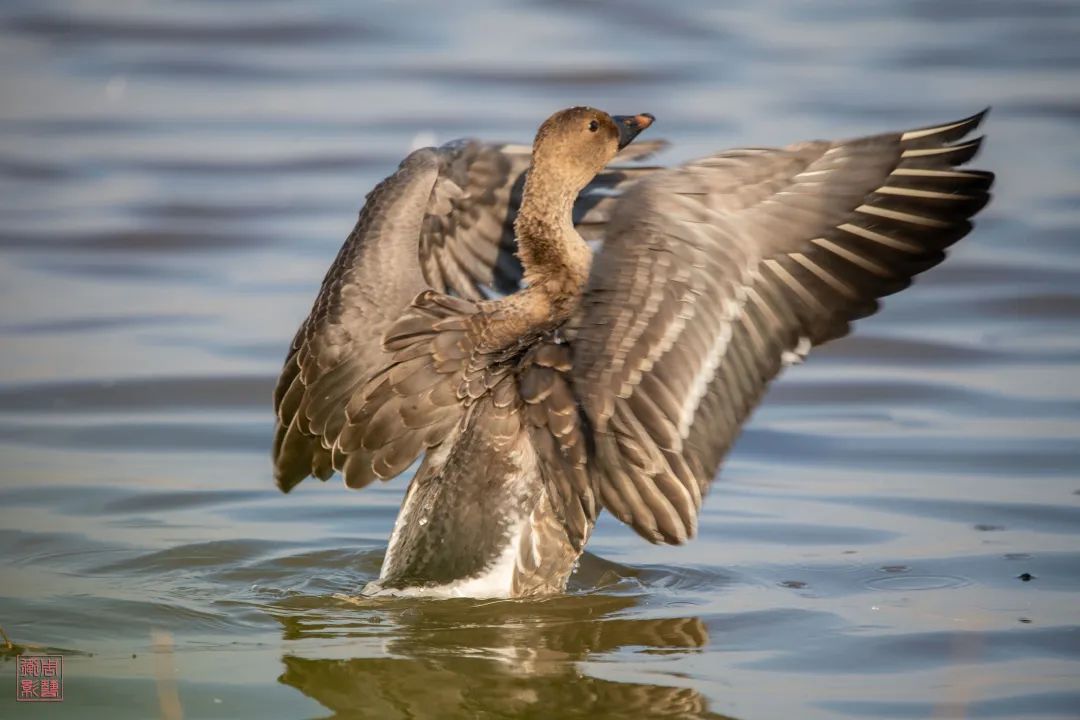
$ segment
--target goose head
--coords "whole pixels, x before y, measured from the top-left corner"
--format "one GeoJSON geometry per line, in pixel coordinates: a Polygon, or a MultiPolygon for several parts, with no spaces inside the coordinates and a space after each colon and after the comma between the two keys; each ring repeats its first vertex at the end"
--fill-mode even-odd
{"type": "Polygon", "coordinates": [[[618,151],[627,145],[642,131],[650,126],[656,118],[648,113],[615,117],[597,109],[583,106],[566,109],[553,114],[539,128],[533,146],[533,169],[541,170],[550,180],[572,190],[575,195],[589,183],[614,157],[618,151]]]}

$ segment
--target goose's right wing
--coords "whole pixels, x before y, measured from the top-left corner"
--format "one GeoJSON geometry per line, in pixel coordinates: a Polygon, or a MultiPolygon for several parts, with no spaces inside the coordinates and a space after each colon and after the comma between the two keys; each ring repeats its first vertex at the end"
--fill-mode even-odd
{"type": "Polygon", "coordinates": [[[272,453],[277,486],[286,492],[311,474],[326,481],[334,472],[330,449],[345,420],[345,405],[367,378],[384,364],[388,356],[381,347],[382,334],[426,285],[418,260],[417,245],[425,216],[433,205],[440,174],[439,154],[430,148],[411,153],[395,173],[377,185],[368,195],[356,225],[328,270],[310,313],[296,333],[274,392],[275,430],[272,453]]]}
{"type": "Polygon", "coordinates": [[[693,535],[703,495],[746,416],[783,365],[816,345],[846,333],[851,320],[874,313],[877,298],[908,286],[913,275],[942,261],[944,248],[971,230],[969,219],[988,201],[991,173],[956,169],[975,155],[980,140],[956,143],[978,125],[983,115],[941,126],[839,142],[810,142],[779,149],[735,150],[640,180],[620,201],[596,259],[571,338],[575,389],[593,429],[601,499],[611,512],[653,542],[679,543],[693,535]]]}

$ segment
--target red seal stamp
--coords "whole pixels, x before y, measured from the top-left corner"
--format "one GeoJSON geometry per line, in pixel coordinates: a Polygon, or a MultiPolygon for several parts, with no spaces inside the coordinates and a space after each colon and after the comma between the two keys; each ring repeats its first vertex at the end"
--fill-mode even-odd
{"type": "Polygon", "coordinates": [[[63,700],[63,657],[58,655],[18,655],[17,660],[17,677],[16,700],[20,702],[58,702],[63,700]]]}

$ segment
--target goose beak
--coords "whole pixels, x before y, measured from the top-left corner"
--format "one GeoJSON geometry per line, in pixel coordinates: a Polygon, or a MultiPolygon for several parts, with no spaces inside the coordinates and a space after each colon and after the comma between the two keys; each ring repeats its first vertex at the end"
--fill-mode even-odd
{"type": "Polygon", "coordinates": [[[617,125],[619,133],[618,146],[620,150],[625,147],[642,131],[647,128],[654,122],[655,118],[652,114],[646,113],[641,114],[624,116],[611,116],[617,125]]]}

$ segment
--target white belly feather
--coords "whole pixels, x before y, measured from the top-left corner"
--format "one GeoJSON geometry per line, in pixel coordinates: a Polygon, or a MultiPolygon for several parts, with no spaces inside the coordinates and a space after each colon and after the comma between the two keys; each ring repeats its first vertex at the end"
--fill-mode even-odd
{"type": "MultiPolygon", "coordinates": [[[[506,533],[503,546],[493,562],[476,575],[444,584],[401,588],[383,588],[381,583],[385,578],[402,538],[405,522],[422,522],[427,512],[439,512],[436,507],[415,515],[412,506],[417,501],[416,485],[411,484],[399,512],[378,580],[368,583],[360,593],[367,596],[507,598],[513,595],[514,580],[519,568],[523,537],[536,538],[535,533],[526,533],[527,525],[532,522],[533,508],[509,507],[492,509],[508,516],[516,516],[516,521],[511,523],[506,533]],[[406,520],[412,516],[422,520],[406,520]]],[[[523,433],[509,456],[516,469],[510,481],[513,485],[526,489],[532,486],[537,497],[544,492],[540,478],[536,452],[527,436],[523,433]]],[[[439,447],[433,450],[427,461],[437,471],[447,460],[456,437],[451,437],[439,447]]],[[[537,563],[539,550],[533,540],[528,549],[537,563]]]]}

